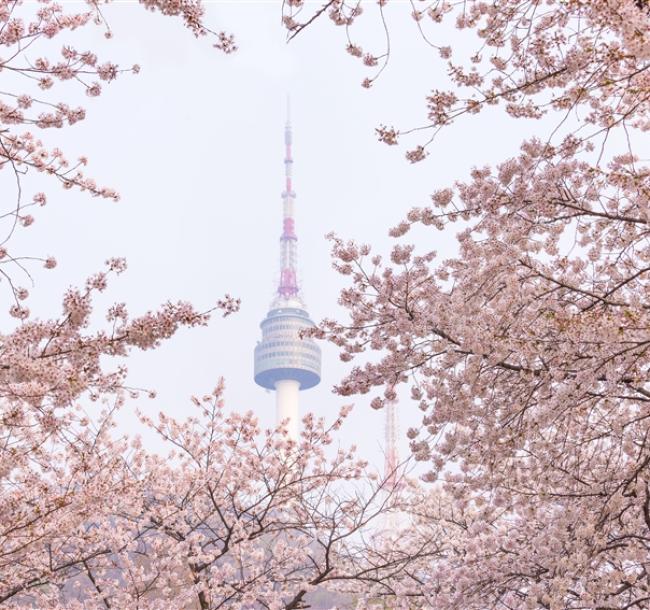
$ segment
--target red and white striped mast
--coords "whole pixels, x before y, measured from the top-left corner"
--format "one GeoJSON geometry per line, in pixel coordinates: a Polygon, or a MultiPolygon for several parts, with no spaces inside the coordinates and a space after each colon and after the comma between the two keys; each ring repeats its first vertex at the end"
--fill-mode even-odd
{"type": "Polygon", "coordinates": [[[385,445],[384,450],[385,456],[384,471],[384,477],[389,485],[394,485],[396,480],[396,472],[398,465],[398,459],[397,441],[398,429],[396,408],[397,404],[396,399],[386,401],[385,407],[385,445]]]}
{"type": "MultiPolygon", "coordinates": [[[[386,493],[391,494],[395,493],[396,489],[400,484],[398,480],[398,469],[399,461],[397,445],[398,430],[397,407],[397,397],[385,401],[385,418],[384,461],[384,479],[386,487],[386,493]]],[[[390,537],[397,535],[400,529],[400,519],[398,514],[394,510],[390,510],[386,513],[383,525],[384,533],[390,537]]]]}
{"type": "Polygon", "coordinates": [[[292,150],[292,133],[290,115],[290,101],[287,99],[287,120],[285,126],[285,189],[282,195],[283,203],[283,229],[280,241],[281,245],[281,267],[280,280],[277,292],[279,297],[285,299],[299,299],[299,291],[297,279],[297,239],[295,228],[294,208],[295,194],[292,183],[292,167],[293,163],[292,150]]]}

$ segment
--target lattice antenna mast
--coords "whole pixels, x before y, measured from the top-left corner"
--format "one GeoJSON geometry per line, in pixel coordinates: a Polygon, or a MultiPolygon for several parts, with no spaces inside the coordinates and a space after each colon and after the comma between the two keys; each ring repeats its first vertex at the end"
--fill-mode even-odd
{"type": "Polygon", "coordinates": [[[294,210],[295,194],[292,183],[292,167],[293,163],[292,152],[292,132],[290,116],[290,104],[287,100],[287,119],[285,127],[285,189],[282,194],[283,204],[283,228],[280,240],[281,259],[280,264],[280,281],[277,291],[278,297],[285,299],[300,299],[297,278],[297,236],[295,230],[295,221],[294,210]]]}
{"type": "Polygon", "coordinates": [[[385,446],[384,450],[385,454],[384,477],[393,484],[395,483],[396,472],[398,464],[398,455],[397,444],[398,428],[396,408],[398,402],[394,399],[387,401],[385,408],[385,446]]]}

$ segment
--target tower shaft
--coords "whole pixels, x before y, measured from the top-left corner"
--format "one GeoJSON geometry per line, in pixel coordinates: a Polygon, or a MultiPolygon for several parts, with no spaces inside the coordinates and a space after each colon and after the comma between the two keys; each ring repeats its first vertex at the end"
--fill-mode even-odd
{"type": "Polygon", "coordinates": [[[278,424],[286,421],[287,431],[290,438],[297,440],[299,429],[299,397],[300,383],[294,379],[279,380],[275,385],[276,395],[276,420],[278,424]]]}

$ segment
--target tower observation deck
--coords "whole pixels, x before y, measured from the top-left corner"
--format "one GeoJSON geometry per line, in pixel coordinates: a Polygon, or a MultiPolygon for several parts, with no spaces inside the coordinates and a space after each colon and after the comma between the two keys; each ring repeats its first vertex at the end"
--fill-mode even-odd
{"type": "Polygon", "coordinates": [[[297,282],[297,239],[294,212],[295,194],[292,187],[292,133],[289,117],[285,127],[285,189],[282,194],[283,208],[282,232],[280,238],[280,280],[267,317],[261,322],[262,340],[256,345],[254,355],[254,379],[257,384],[276,393],[276,410],[277,424],[288,419],[288,434],[297,441],[299,417],[299,392],[314,387],[320,382],[321,360],[320,348],[312,338],[300,336],[301,331],[315,326],[306,310],[297,282]]]}

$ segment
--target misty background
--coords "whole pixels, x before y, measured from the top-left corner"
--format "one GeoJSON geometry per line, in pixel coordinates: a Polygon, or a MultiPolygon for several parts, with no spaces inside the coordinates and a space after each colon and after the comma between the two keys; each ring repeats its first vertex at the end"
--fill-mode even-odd
{"type": "MultiPolygon", "coordinates": [[[[253,382],[253,350],[278,280],[283,178],[283,136],[286,94],[291,94],[299,266],[303,297],[313,320],[344,315],[336,300],[346,281],[332,269],[326,233],[372,245],[373,251],[387,255],[394,241],[387,233],[414,206],[427,205],[430,193],[467,177],[470,167],[493,163],[515,154],[522,139],[540,128],[540,123],[516,122],[503,116],[500,109],[465,119],[439,134],[425,161],[412,166],[404,157],[405,148],[379,144],[373,130],[382,123],[404,129],[426,124],[425,96],[431,89],[446,87],[445,64],[419,35],[406,3],[392,2],[388,6],[392,51],[389,66],[369,91],[359,85],[373,71],[345,52],[345,31],[322,18],[287,45],[279,1],[206,2],[206,24],[213,29],[234,32],[240,50],[229,57],[212,48],[210,39],[195,39],[177,19],[147,13],[135,2],[115,2],[103,9],[115,37],[104,41],[100,28],[75,33],[78,50],[95,49],[101,62],[111,60],[126,68],[139,63],[140,75],[123,74],[96,99],[85,97],[78,87],[71,88],[88,111],[86,120],[60,133],[44,132],[41,139],[62,147],[71,161],[82,154],[90,159],[86,174],[120,191],[120,203],[105,201],[43,182],[49,205],[34,212],[35,225],[18,231],[10,244],[13,254],[55,255],[59,266],[52,272],[34,268],[35,286],[16,276],[32,293],[27,303],[35,317],[57,317],[65,289],[101,269],[107,257],[124,256],[130,269],[114,281],[96,305],[98,324],[113,301],[125,301],[134,317],[168,300],[189,300],[200,310],[210,309],[226,292],[242,300],[241,312],[224,319],[214,317],[208,328],[183,330],[156,351],[133,354],[127,361],[133,386],[156,389],[158,398],[130,400],[118,418],[125,432],[141,433],[134,407],[154,416],[160,409],[177,418],[193,412],[189,396],[208,394],[222,375],[225,379],[227,408],[255,411],[263,427],[274,425],[275,397],[253,382]]],[[[322,384],[301,394],[301,410],[332,419],[342,404],[356,404],[339,438],[344,445],[357,444],[362,455],[381,468],[384,414],[367,406],[374,394],[349,399],[333,395],[332,389],[354,363],[342,363],[334,346],[322,343],[322,384]]],[[[454,234],[419,229],[404,239],[418,238],[419,250],[436,250],[443,259],[455,253],[454,234]]],[[[401,458],[407,454],[406,428],[419,425],[421,413],[405,395],[399,405],[401,458]]],[[[361,42],[372,41],[380,53],[384,37],[377,19],[363,19],[358,30],[361,42]]],[[[450,44],[462,54],[464,39],[454,28],[438,27],[439,45],[450,44]]],[[[0,314],[7,331],[17,323],[5,313],[0,314]]],[[[144,443],[155,449],[158,441],[149,433],[144,443]]],[[[376,10],[375,3],[364,3],[368,11],[376,10]]],[[[422,140],[407,140],[408,149],[422,140]]]]}

